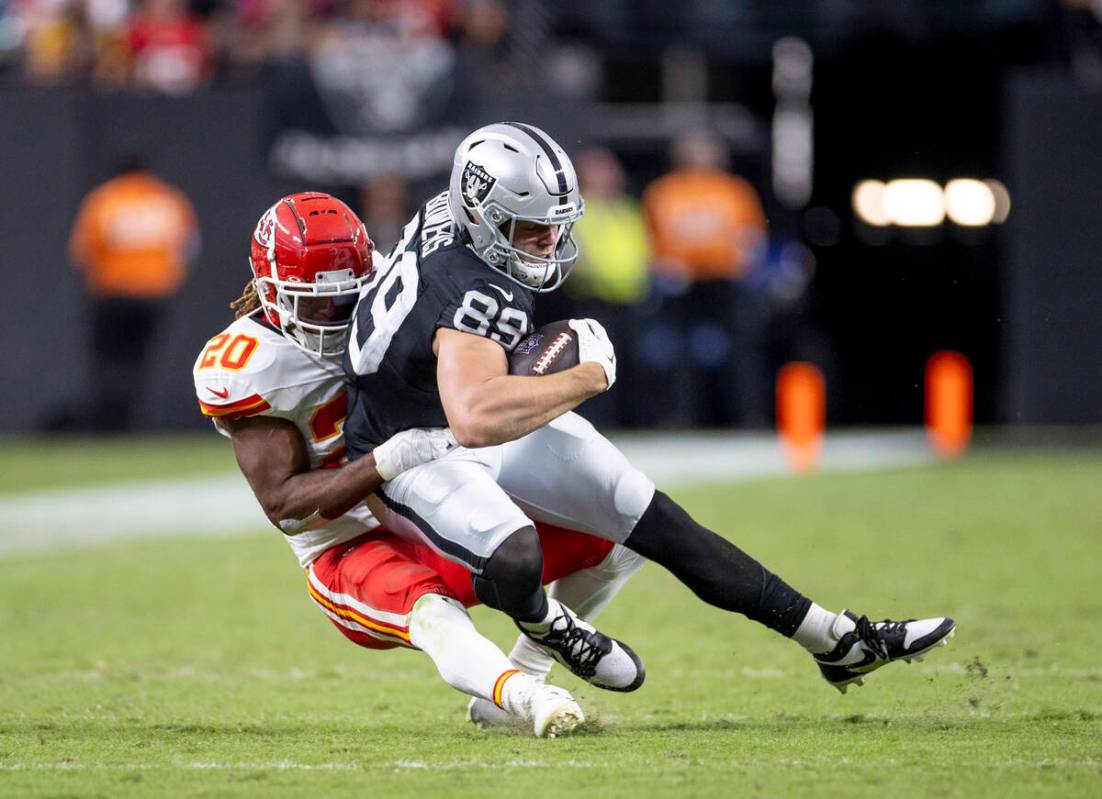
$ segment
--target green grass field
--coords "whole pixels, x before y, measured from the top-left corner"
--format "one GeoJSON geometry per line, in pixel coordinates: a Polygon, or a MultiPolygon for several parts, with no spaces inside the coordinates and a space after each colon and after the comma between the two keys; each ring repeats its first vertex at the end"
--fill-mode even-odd
{"type": "MultiPolygon", "coordinates": [[[[309,601],[291,552],[273,531],[240,537],[161,540],[0,558],[0,796],[596,796],[1099,796],[1102,791],[1102,460],[1100,452],[1020,450],[976,454],[959,462],[912,469],[704,486],[674,492],[701,521],[724,532],[828,608],[852,607],[875,617],[948,613],[960,622],[957,637],[921,664],[889,666],[843,697],[820,680],[810,659],[798,647],[743,619],[704,607],[658,567],[646,566],[605,614],[602,627],[630,642],[648,665],[648,683],[632,696],[600,692],[556,670],[555,680],[575,691],[591,720],[581,735],[552,742],[472,729],[463,719],[464,698],[439,681],[428,659],[413,652],[369,653],[347,643],[309,601]]],[[[180,441],[143,446],[140,470],[119,453],[118,475],[165,474],[226,462],[224,444],[180,441]]],[[[110,457],[89,443],[67,450],[66,471],[76,475],[94,459],[99,478],[111,477],[110,457]]],[[[475,621],[506,649],[514,637],[504,619],[478,608],[475,621]]],[[[44,469],[22,473],[22,489],[66,479],[44,469]]],[[[3,446],[0,470],[8,475],[28,448],[3,446]]]]}

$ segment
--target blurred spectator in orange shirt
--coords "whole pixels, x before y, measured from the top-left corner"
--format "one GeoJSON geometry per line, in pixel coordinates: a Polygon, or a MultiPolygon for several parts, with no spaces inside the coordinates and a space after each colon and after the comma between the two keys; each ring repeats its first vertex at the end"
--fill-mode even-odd
{"type": "Polygon", "coordinates": [[[211,77],[212,55],[203,21],[188,12],[187,0],[144,0],[140,11],[134,16],[127,34],[129,45],[129,77],[134,86],[170,94],[181,94],[193,91],[211,77]]]}
{"type": "Polygon", "coordinates": [[[657,275],[691,281],[703,281],[715,279],[738,280],[746,275],[767,232],[766,221],[758,194],[749,182],[727,171],[727,153],[721,141],[708,134],[694,133],[677,140],[673,150],[674,171],[654,181],[645,191],[644,200],[654,251],[654,270],[657,275]]]}
{"type": "Polygon", "coordinates": [[[127,159],[118,166],[117,176],[91,191],[80,206],[70,241],[71,259],[84,273],[92,307],[92,387],[89,410],[75,424],[99,431],[118,431],[130,427],[131,413],[144,379],[148,349],[169,298],[177,292],[185,278],[188,260],[197,253],[199,240],[194,210],[184,194],[146,170],[138,159],[127,159]]]}
{"type": "Polygon", "coordinates": [[[709,133],[695,132],[679,138],[672,149],[674,170],[650,184],[642,197],[653,251],[652,271],[660,305],[655,321],[644,333],[645,358],[668,397],[653,407],[660,417],[652,422],[671,425],[711,426],[737,423],[756,428],[769,422],[769,390],[766,372],[765,332],[768,303],[744,280],[763,258],[768,228],[760,198],[749,182],[728,172],[728,152],[722,141],[709,133]]]}

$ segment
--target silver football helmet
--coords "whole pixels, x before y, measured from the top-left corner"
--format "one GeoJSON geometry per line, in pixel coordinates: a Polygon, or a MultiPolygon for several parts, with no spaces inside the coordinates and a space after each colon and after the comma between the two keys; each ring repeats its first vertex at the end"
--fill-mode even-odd
{"type": "Polygon", "coordinates": [[[583,216],[584,204],[579,192],[576,171],[564,150],[540,129],[527,124],[507,122],[488,125],[473,132],[457,147],[449,187],[449,206],[456,222],[470,237],[470,246],[486,264],[526,287],[541,293],[554,290],[567,278],[578,256],[578,247],[572,235],[573,224],[583,216]],[[524,252],[513,245],[517,225],[521,220],[558,228],[559,234],[553,254],[545,257],[524,252]]]}

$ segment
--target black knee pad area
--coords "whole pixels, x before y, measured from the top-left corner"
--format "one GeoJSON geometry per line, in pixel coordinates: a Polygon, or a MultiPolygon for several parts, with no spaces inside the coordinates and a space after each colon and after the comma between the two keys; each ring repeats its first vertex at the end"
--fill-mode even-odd
{"type": "Polygon", "coordinates": [[[534,580],[538,584],[542,574],[543,556],[539,538],[534,528],[526,527],[515,532],[506,539],[489,558],[482,572],[481,577],[495,581],[530,583],[534,580]]]}
{"type": "Polygon", "coordinates": [[[543,564],[543,555],[538,536],[534,528],[521,528],[504,541],[488,560],[481,574],[473,576],[472,582],[477,598],[486,605],[503,611],[515,619],[526,621],[539,620],[546,612],[546,599],[541,583],[543,564]]]}

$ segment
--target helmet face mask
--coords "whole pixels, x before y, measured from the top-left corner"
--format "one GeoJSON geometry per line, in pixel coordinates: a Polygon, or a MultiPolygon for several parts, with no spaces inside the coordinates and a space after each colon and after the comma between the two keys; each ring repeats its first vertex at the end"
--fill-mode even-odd
{"type": "Polygon", "coordinates": [[[578,247],[572,233],[574,221],[581,216],[581,212],[571,216],[568,222],[553,222],[547,217],[531,217],[511,213],[494,202],[485,211],[480,208],[470,209],[472,214],[493,230],[491,243],[479,254],[490,266],[503,272],[513,280],[538,292],[549,292],[559,287],[572,271],[578,255],[578,247]],[[549,256],[541,256],[518,247],[514,244],[518,223],[526,222],[559,229],[554,252],[549,256]]]}
{"type": "Polygon", "coordinates": [[[298,283],[263,277],[256,277],[258,295],[267,318],[289,339],[297,346],[313,354],[328,357],[344,354],[344,339],[360,289],[366,281],[366,275],[357,278],[351,269],[338,272],[317,273],[317,277],[334,276],[329,283],[298,283]]]}
{"type": "Polygon", "coordinates": [[[340,356],[345,348],[345,337],[360,290],[367,282],[371,272],[373,247],[362,223],[345,204],[328,195],[317,193],[301,193],[283,198],[262,217],[254,233],[250,263],[259,300],[267,320],[299,348],[322,357],[340,356]]]}
{"type": "Polygon", "coordinates": [[[499,123],[479,129],[466,138],[457,149],[449,189],[449,207],[458,225],[468,233],[471,248],[486,264],[520,284],[539,293],[556,289],[569,275],[578,256],[578,247],[572,236],[573,224],[583,216],[584,208],[573,166],[565,152],[538,128],[518,123],[499,123]],[[514,243],[518,224],[526,222],[558,229],[558,236],[553,252],[548,255],[537,254],[518,247],[514,243]]]}

